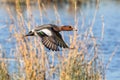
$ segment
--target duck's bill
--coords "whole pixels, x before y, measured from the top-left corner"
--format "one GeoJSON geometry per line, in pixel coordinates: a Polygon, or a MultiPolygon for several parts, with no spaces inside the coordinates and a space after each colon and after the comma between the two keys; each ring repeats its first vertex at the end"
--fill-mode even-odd
{"type": "Polygon", "coordinates": [[[77,31],[77,28],[73,28],[73,31],[77,31]]]}

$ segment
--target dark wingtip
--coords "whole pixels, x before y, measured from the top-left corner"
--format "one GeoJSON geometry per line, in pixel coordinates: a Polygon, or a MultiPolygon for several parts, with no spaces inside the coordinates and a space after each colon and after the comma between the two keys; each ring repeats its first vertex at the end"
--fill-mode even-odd
{"type": "Polygon", "coordinates": [[[69,48],[68,45],[65,44],[63,47],[64,48],[69,48]]]}
{"type": "Polygon", "coordinates": [[[49,50],[56,51],[61,51],[58,49],[52,49],[48,48],[49,50]]]}

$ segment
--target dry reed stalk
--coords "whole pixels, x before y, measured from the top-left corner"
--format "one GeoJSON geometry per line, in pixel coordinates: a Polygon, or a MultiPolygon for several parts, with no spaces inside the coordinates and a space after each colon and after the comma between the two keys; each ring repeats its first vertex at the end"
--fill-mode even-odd
{"type": "Polygon", "coordinates": [[[43,18],[42,13],[41,2],[42,4],[41,0],[38,0],[38,5],[40,13],[40,19],[42,25],[43,23],[43,18]]]}
{"type": "MultiPolygon", "coordinates": [[[[30,0],[26,0],[27,10],[27,18],[30,19],[31,13],[30,4],[30,0]]],[[[29,19],[27,24],[29,31],[31,28],[30,21],[29,19]]]]}
{"type": "Polygon", "coordinates": [[[56,18],[56,24],[62,24],[61,21],[60,16],[58,12],[58,10],[55,4],[54,6],[53,6],[56,18]]]}
{"type": "Polygon", "coordinates": [[[8,73],[7,67],[6,63],[2,62],[0,62],[0,80],[10,80],[10,75],[8,73]]]}
{"type": "Polygon", "coordinates": [[[94,37],[93,33],[92,29],[93,31],[94,24],[96,19],[96,15],[99,7],[99,0],[97,0],[96,4],[96,8],[94,14],[93,19],[90,26],[90,33],[92,37],[94,37]]]}
{"type": "Polygon", "coordinates": [[[102,29],[101,33],[102,31],[101,36],[101,42],[104,38],[104,27],[105,25],[104,20],[104,16],[101,16],[102,20],[102,29]]]}
{"type": "Polygon", "coordinates": [[[111,61],[112,61],[112,59],[119,48],[119,46],[117,46],[114,50],[110,57],[108,62],[105,67],[106,69],[107,70],[111,61]]]}
{"type": "Polygon", "coordinates": [[[8,72],[7,65],[8,67],[7,61],[8,60],[4,59],[5,56],[4,52],[5,52],[2,46],[0,44],[0,80],[10,80],[10,76],[8,72]]]}
{"type": "MultiPolygon", "coordinates": [[[[25,79],[29,80],[29,79],[33,80],[37,80],[38,79],[39,80],[41,77],[38,76],[42,76],[37,73],[36,72],[36,67],[37,67],[38,70],[39,68],[38,72],[40,72],[40,68],[39,61],[36,57],[36,52],[31,49],[33,49],[33,45],[31,44],[32,43],[27,41],[29,40],[26,40],[28,43],[26,43],[25,44],[25,39],[22,39],[22,35],[20,34],[21,32],[19,34],[18,30],[19,28],[19,31],[22,31],[24,35],[25,31],[23,30],[25,30],[23,26],[26,25],[24,23],[24,19],[20,11],[20,8],[19,1],[16,1],[16,6],[17,18],[17,22],[16,23],[20,26],[16,26],[18,27],[14,30],[15,36],[14,37],[16,38],[17,42],[17,46],[18,46],[20,47],[16,50],[19,50],[15,53],[21,53],[24,63],[24,70],[26,70],[22,72],[25,72],[25,77],[26,75],[25,79]],[[32,66],[35,65],[36,63],[36,65],[37,66],[32,66]],[[28,48],[29,45],[29,50],[28,48]]],[[[29,9],[29,1],[27,1],[28,7],[29,9]]],[[[30,29],[29,22],[28,23],[29,28],[28,26],[29,30],[30,29]]],[[[23,77],[20,78],[23,79],[23,77]]]]}
{"type": "Polygon", "coordinates": [[[45,6],[43,2],[42,5],[43,10],[42,11],[46,14],[44,14],[49,21],[52,22],[52,20],[53,19],[49,18],[47,11],[48,6],[47,8],[46,5],[45,6]]]}

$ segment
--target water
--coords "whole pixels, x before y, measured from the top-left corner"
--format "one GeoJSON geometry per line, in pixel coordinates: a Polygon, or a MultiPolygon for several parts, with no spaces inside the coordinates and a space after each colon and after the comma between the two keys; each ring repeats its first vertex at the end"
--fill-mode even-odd
{"type": "MultiPolygon", "coordinates": [[[[120,9],[119,11],[120,5],[120,0],[101,0],[100,2],[98,11],[97,11],[95,23],[93,29],[93,31],[95,35],[98,39],[98,40],[101,39],[101,35],[102,23],[101,16],[104,16],[104,21],[105,25],[104,30],[104,38],[102,42],[101,43],[101,48],[103,52],[105,57],[104,58],[105,62],[104,60],[105,65],[108,61],[110,56],[116,47],[120,45],[120,9]]],[[[0,35],[1,33],[0,39],[0,43],[5,50],[6,50],[9,56],[9,52],[12,47],[14,47],[15,43],[14,41],[10,39],[9,24],[11,24],[12,21],[10,20],[8,11],[7,10],[6,4],[0,4],[0,35]]],[[[81,22],[84,17],[85,22],[85,26],[88,26],[91,21],[92,21],[95,11],[95,5],[96,5],[94,1],[92,0],[81,4],[76,8],[78,8],[77,13],[77,18],[79,18],[79,20],[78,24],[81,25],[81,22]]],[[[58,8],[58,12],[60,16],[60,18],[58,15],[57,19],[61,18],[59,19],[62,20],[58,23],[60,24],[69,24],[74,25],[74,7],[72,10],[71,6],[69,9],[69,5],[66,3],[62,3],[64,4],[59,4],[58,8]]],[[[119,66],[120,58],[120,50],[118,49],[110,64],[108,69],[106,72],[106,76],[107,80],[120,80],[120,64],[119,66]]],[[[53,5],[52,4],[48,6],[47,5],[46,12],[48,13],[41,12],[44,13],[43,17],[43,23],[47,23],[51,22],[52,23],[56,23],[56,13],[55,13],[53,5]]],[[[35,5],[31,5],[32,15],[33,13],[32,18],[33,16],[35,20],[33,24],[32,22],[32,26],[38,25],[41,24],[39,8],[34,4],[35,5]]],[[[22,8],[22,12],[25,19],[30,16],[25,16],[28,14],[25,6],[23,4],[22,8]]],[[[11,4],[12,5],[9,5],[10,8],[14,17],[16,17],[15,6],[11,4]]]]}

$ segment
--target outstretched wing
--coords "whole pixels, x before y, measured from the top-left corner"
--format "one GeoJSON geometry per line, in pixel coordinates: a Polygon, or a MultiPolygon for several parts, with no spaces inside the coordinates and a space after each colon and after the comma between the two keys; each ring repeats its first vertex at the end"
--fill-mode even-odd
{"type": "Polygon", "coordinates": [[[43,45],[49,49],[50,51],[50,49],[54,51],[59,51],[58,45],[56,44],[54,39],[53,38],[48,36],[44,36],[43,38],[42,36],[42,41],[43,45]]]}
{"type": "Polygon", "coordinates": [[[65,42],[64,41],[60,33],[58,32],[57,31],[55,38],[54,38],[56,42],[57,45],[64,48],[69,48],[65,42]]]}
{"type": "Polygon", "coordinates": [[[54,51],[59,51],[58,45],[57,45],[55,40],[50,36],[46,35],[44,32],[40,31],[36,33],[39,35],[37,36],[40,36],[42,40],[43,45],[50,50],[50,49],[54,51]]]}

